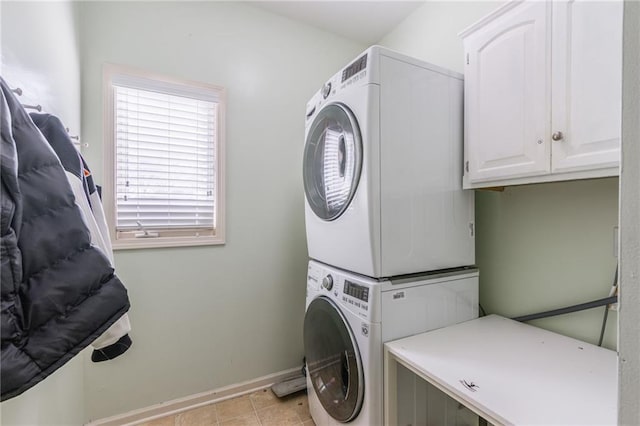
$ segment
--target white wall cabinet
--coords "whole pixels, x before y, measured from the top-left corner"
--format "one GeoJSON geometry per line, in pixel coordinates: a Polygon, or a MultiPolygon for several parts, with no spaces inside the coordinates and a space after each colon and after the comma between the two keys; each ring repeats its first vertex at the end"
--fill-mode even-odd
{"type": "Polygon", "coordinates": [[[599,2],[572,0],[552,1],[517,1],[509,2],[462,33],[465,51],[465,189],[619,175],[621,116],[622,1],[599,2]]]}

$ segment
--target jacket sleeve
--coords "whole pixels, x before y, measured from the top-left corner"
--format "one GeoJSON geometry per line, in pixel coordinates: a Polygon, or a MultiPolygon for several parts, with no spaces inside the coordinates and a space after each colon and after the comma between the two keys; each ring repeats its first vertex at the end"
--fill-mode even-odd
{"type": "MultiPolygon", "coordinates": [[[[112,245],[101,199],[96,186],[93,180],[92,173],[83,157],[79,154],[80,159],[82,163],[82,186],[88,197],[85,207],[89,209],[94,228],[97,235],[97,243],[114,265],[112,245]]],[[[132,343],[128,334],[131,330],[128,314],[124,314],[121,318],[108,329],[105,333],[92,343],[94,350],[91,358],[93,362],[100,362],[115,358],[128,350],[132,343]]]]}
{"type": "MultiPolygon", "coordinates": [[[[113,267],[114,261],[112,247],[103,208],[89,169],[84,159],[74,146],[62,122],[56,117],[50,114],[31,113],[30,116],[58,157],[63,167],[74,196],[76,205],[80,208],[83,220],[90,233],[91,244],[101,250],[113,267]]],[[[91,344],[95,350],[91,358],[96,362],[114,358],[123,353],[130,347],[132,342],[128,335],[131,330],[128,314],[125,313],[121,318],[110,327],[97,339],[91,344]],[[95,351],[101,351],[101,355],[96,355],[95,351]]]]}
{"type": "MultiPolygon", "coordinates": [[[[103,210],[99,198],[96,199],[90,204],[81,181],[72,173],[66,171],[66,174],[75,197],[76,203],[82,212],[83,218],[90,232],[92,244],[102,250],[113,266],[113,254],[104,216],[103,210]],[[104,224],[100,225],[93,212],[99,208],[102,213],[102,220],[104,224]]],[[[125,313],[122,317],[109,328],[98,338],[91,345],[94,349],[92,356],[92,361],[97,362],[115,358],[128,350],[132,343],[128,335],[131,330],[128,314],[125,313]]]]}

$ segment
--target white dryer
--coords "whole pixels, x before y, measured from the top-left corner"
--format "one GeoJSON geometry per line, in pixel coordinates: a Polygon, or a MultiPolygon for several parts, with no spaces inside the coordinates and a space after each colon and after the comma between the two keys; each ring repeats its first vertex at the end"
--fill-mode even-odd
{"type": "Polygon", "coordinates": [[[316,426],[336,425],[348,422],[355,426],[377,426],[383,424],[383,343],[400,338],[476,318],[478,314],[478,270],[473,268],[461,268],[431,275],[419,275],[402,279],[378,280],[334,268],[311,260],[308,267],[306,311],[304,322],[304,344],[307,367],[307,385],[310,411],[316,426]]]}
{"type": "Polygon", "coordinates": [[[303,166],[305,197],[305,218],[309,256],[322,262],[372,277],[387,277],[474,264],[474,193],[462,190],[463,75],[400,54],[374,45],[330,79],[307,104],[303,166]]]}

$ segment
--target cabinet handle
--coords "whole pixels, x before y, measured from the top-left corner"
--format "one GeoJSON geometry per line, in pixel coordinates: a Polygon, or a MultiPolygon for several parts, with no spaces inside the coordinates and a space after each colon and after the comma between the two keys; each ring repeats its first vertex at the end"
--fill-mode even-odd
{"type": "Polygon", "coordinates": [[[558,141],[562,140],[564,136],[562,132],[558,131],[552,134],[552,140],[554,141],[558,141]]]}

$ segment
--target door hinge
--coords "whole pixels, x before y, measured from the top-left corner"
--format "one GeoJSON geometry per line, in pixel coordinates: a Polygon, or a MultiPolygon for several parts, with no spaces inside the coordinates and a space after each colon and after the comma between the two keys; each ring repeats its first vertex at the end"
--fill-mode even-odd
{"type": "Polygon", "coordinates": [[[466,161],[465,164],[465,170],[467,174],[469,171],[469,161],[466,161]]]}
{"type": "Polygon", "coordinates": [[[469,55],[467,52],[466,57],[466,63],[468,66],[470,62],[469,59],[469,55]]]}

